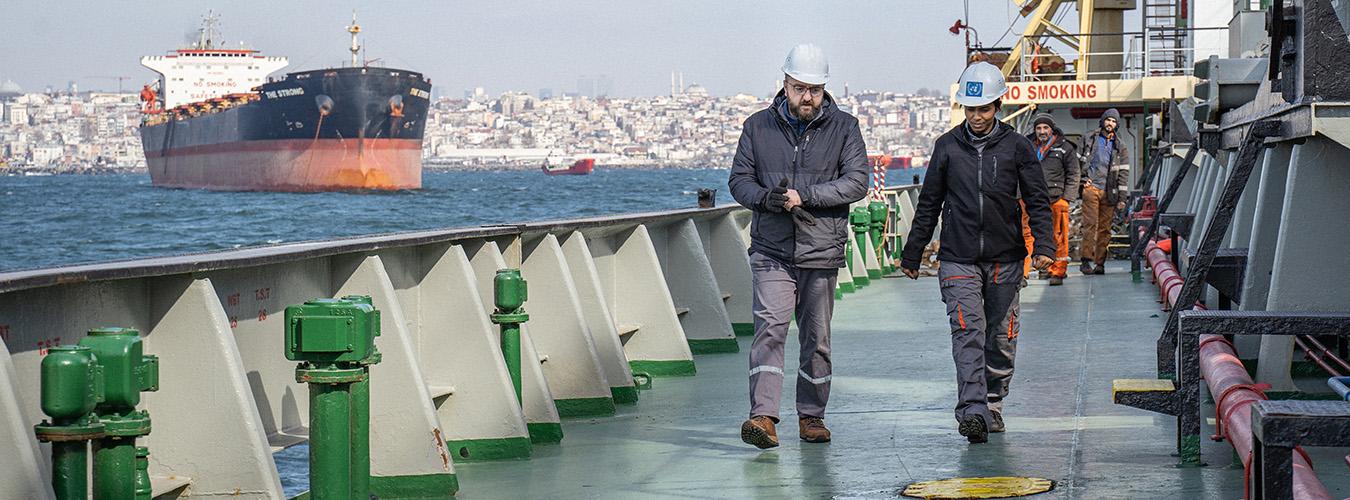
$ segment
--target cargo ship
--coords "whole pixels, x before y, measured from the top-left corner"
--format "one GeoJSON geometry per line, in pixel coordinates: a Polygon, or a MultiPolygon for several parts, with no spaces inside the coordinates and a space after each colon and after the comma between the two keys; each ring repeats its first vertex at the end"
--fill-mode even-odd
{"type": "Polygon", "coordinates": [[[569,166],[564,166],[564,162],[557,164],[552,164],[546,159],[541,169],[545,173],[549,175],[586,175],[592,173],[594,168],[595,160],[591,158],[584,158],[576,161],[569,166]]]}
{"type": "Polygon", "coordinates": [[[361,30],[354,17],[347,29],[352,35],[351,66],[294,72],[275,79],[267,76],[287,65],[287,58],[264,56],[255,50],[223,47],[218,33],[216,16],[207,15],[195,44],[165,55],[142,57],[141,64],[159,74],[158,80],[142,89],[143,117],[140,133],[153,185],[161,187],[251,191],[417,190],[422,185],[422,138],[430,101],[431,80],[414,71],[372,66],[357,60],[361,49],[356,36],[361,30]]]}

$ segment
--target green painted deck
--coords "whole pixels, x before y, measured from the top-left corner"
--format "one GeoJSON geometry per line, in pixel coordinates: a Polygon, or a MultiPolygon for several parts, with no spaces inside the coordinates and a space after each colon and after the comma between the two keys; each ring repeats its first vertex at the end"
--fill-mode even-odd
{"type": "MultiPolygon", "coordinates": [[[[657,379],[636,405],[620,405],[613,417],[564,419],[565,438],[559,445],[536,445],[530,460],[457,463],[461,499],[504,498],[893,498],[911,482],[962,476],[1021,475],[1053,479],[1057,488],[1036,498],[1240,498],[1243,472],[1228,444],[1203,440],[1206,468],[1175,468],[1175,419],[1111,404],[1113,378],[1154,378],[1154,344],[1165,318],[1158,310],[1154,285],[1131,283],[1128,272],[1116,261],[1105,276],[1083,277],[1073,271],[1065,286],[1052,288],[1037,280],[1022,292],[1023,320],[1016,371],[1005,411],[1008,433],[991,435],[988,444],[970,445],[957,433],[952,411],[956,390],[947,325],[935,278],[883,278],[837,302],[833,334],[834,379],[827,423],[833,431],[833,443],[808,444],[797,440],[791,382],[786,382],[779,448],[762,452],[739,441],[739,427],[747,412],[748,337],[740,337],[741,353],[698,355],[696,377],[657,379]]],[[[1350,449],[1309,449],[1320,476],[1336,498],[1350,495],[1350,475],[1341,459],[1350,449]]],[[[789,365],[797,358],[794,339],[786,352],[789,365]]]]}

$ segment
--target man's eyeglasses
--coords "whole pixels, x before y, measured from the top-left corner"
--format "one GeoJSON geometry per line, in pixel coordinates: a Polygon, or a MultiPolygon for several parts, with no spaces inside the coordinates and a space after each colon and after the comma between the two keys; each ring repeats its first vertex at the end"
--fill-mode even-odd
{"type": "Polygon", "coordinates": [[[795,94],[801,95],[809,93],[811,95],[815,97],[823,96],[824,90],[823,86],[790,85],[789,88],[791,88],[795,94]]]}

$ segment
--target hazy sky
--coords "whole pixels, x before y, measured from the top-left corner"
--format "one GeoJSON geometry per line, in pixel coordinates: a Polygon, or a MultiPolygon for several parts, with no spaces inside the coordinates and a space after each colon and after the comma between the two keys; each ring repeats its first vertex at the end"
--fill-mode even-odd
{"type": "MultiPolygon", "coordinates": [[[[946,31],[964,12],[962,0],[820,1],[542,1],[392,1],[374,2],[293,0],[218,2],[173,0],[155,2],[6,0],[0,11],[0,80],[11,79],[28,91],[65,87],[73,79],[84,89],[117,89],[116,75],[132,77],[124,86],[130,90],[153,78],[153,73],[139,65],[139,58],[177,48],[192,34],[209,8],[221,15],[223,36],[234,44],[241,40],[266,54],[289,57],[291,71],[337,65],[346,60],[349,37],[344,28],[356,7],[369,57],[389,66],[421,71],[447,96],[458,96],[465,89],[482,85],[492,96],[507,90],[573,92],[581,75],[608,75],[616,96],[642,96],[668,93],[671,70],[684,72],[685,84],[700,83],[715,95],[770,92],[786,53],[795,43],[811,41],[823,46],[831,61],[831,88],[912,91],[920,87],[943,87],[956,79],[962,67],[962,39],[946,31]]],[[[989,45],[1002,34],[1015,13],[1010,0],[969,0],[972,22],[989,45]]]]}

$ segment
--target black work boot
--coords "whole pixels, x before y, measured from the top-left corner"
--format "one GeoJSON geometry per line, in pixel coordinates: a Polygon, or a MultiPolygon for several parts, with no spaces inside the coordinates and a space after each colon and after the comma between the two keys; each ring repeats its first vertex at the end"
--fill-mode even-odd
{"type": "Polygon", "coordinates": [[[1105,269],[1103,265],[1097,265],[1092,269],[1092,274],[1097,275],[1104,275],[1105,273],[1105,269]]]}
{"type": "Polygon", "coordinates": [[[972,414],[966,416],[961,420],[958,428],[958,432],[967,438],[970,443],[986,443],[988,439],[988,429],[983,419],[978,415],[972,414]]]}
{"type": "Polygon", "coordinates": [[[1080,272],[1084,275],[1089,275],[1093,274],[1093,268],[1091,260],[1087,259],[1082,259],[1080,267],[1080,272]]]}

